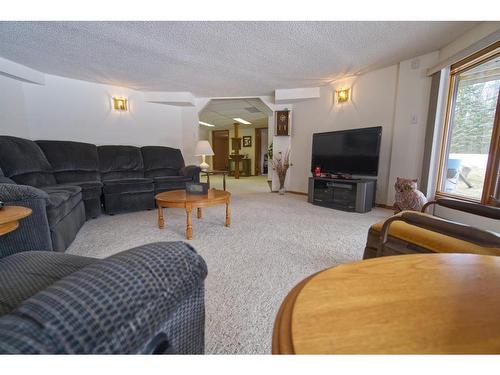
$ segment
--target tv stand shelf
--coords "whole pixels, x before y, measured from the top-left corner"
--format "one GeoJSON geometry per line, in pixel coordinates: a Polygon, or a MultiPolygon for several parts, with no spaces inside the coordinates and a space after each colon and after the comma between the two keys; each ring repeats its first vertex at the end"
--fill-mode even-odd
{"type": "Polygon", "coordinates": [[[353,212],[363,213],[371,211],[372,207],[374,206],[375,200],[376,180],[359,178],[347,179],[320,177],[310,177],[308,187],[308,201],[315,205],[353,212]]]}

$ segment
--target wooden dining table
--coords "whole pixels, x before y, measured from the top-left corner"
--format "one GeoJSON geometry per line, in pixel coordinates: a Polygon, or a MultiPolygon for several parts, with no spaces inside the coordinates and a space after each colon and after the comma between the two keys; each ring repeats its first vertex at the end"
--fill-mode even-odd
{"type": "Polygon", "coordinates": [[[419,254],[384,257],[340,265],[317,273],[305,279],[292,289],[283,302],[276,318],[273,335],[272,350],[275,354],[500,354],[500,257],[468,254],[419,254]]]}

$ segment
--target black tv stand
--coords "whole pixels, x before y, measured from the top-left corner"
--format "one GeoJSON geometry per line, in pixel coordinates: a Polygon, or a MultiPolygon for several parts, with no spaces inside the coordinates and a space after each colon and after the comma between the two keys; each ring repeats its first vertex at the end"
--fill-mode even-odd
{"type": "Polygon", "coordinates": [[[332,208],[346,211],[363,213],[371,211],[375,203],[376,180],[359,178],[340,178],[318,177],[309,177],[308,201],[313,204],[320,206],[332,208]]]}

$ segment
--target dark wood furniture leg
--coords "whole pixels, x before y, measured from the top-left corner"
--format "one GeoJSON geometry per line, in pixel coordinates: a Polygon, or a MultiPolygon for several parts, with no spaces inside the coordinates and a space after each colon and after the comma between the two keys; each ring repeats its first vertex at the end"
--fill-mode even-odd
{"type": "Polygon", "coordinates": [[[163,208],[159,203],[158,205],[158,227],[161,229],[165,228],[164,227],[164,219],[163,208]]]}

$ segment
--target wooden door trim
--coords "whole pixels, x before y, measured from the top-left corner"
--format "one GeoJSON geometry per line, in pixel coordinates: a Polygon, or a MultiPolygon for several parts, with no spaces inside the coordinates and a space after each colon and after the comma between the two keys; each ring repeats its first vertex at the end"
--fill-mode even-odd
{"type": "Polygon", "coordinates": [[[254,158],[254,168],[255,174],[256,176],[262,174],[261,168],[260,167],[260,158],[261,154],[260,153],[261,145],[261,141],[260,130],[264,129],[268,129],[268,127],[261,127],[259,128],[255,128],[255,134],[254,132],[255,137],[254,158]],[[259,174],[256,172],[259,171],[259,174]],[[259,134],[259,136],[256,135],[259,134]]]}
{"type": "MultiPolygon", "coordinates": [[[[212,130],[212,145],[215,151],[215,133],[225,133],[227,134],[228,144],[229,146],[229,137],[230,135],[229,130],[225,129],[227,130],[212,130]]],[[[214,169],[218,169],[215,167],[217,155],[214,155],[213,158],[212,168],[214,169]]],[[[229,170],[228,160],[227,160],[225,160],[224,166],[225,164],[227,170],[229,170]]],[[[229,158],[229,150],[227,147],[226,151],[227,155],[227,159],[229,158]]]]}

